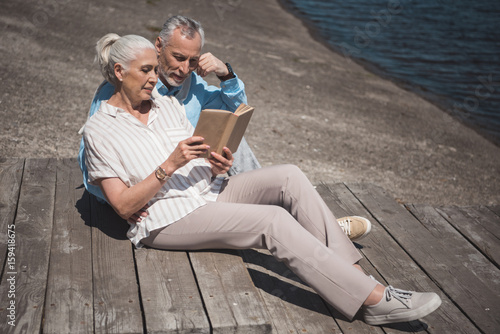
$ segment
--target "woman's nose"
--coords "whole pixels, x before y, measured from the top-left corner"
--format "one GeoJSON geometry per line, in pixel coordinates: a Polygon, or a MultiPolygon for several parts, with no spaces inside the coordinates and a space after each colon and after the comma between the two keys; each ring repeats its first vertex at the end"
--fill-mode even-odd
{"type": "Polygon", "coordinates": [[[149,75],[149,79],[147,79],[151,82],[156,82],[158,79],[158,73],[157,73],[154,71],[152,71],[150,77],[149,75]]]}

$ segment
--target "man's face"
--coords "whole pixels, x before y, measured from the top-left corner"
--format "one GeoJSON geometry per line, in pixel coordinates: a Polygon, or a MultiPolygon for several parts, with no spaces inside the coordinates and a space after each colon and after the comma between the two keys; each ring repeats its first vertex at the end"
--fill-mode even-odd
{"type": "Polygon", "coordinates": [[[158,54],[159,70],[159,78],[168,88],[180,86],[191,73],[191,72],[197,68],[201,50],[201,37],[197,32],[193,40],[181,35],[179,27],[174,32],[168,44],[163,47],[161,46],[161,42],[159,36],[156,42],[156,46],[158,54]]]}

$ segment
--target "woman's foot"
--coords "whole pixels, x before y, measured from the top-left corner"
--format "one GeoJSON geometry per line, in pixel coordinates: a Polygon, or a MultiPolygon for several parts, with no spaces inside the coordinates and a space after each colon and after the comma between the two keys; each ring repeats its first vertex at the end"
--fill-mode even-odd
{"type": "Polygon", "coordinates": [[[389,286],[385,288],[382,299],[376,304],[372,305],[367,301],[363,307],[364,319],[367,324],[374,325],[378,325],[390,323],[407,322],[421,318],[435,311],[441,304],[441,299],[437,294],[432,292],[428,293],[422,293],[397,289],[389,286]]]}
{"type": "Polygon", "coordinates": [[[351,241],[358,240],[364,237],[370,233],[371,229],[371,222],[367,219],[363,217],[355,216],[349,216],[336,219],[341,228],[351,241]]]}

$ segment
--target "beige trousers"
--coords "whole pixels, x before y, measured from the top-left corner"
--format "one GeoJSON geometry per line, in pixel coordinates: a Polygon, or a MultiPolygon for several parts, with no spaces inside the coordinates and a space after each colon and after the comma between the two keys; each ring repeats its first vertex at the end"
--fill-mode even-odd
{"type": "Polygon", "coordinates": [[[152,231],[151,235],[140,241],[145,245],[155,248],[174,250],[225,249],[247,249],[251,248],[268,249],[277,260],[282,261],[299,277],[316,291],[325,300],[351,320],[375,286],[375,282],[352,265],[361,259],[360,254],[338,225],[334,216],[307,178],[295,165],[282,165],[263,168],[229,177],[224,185],[216,202],[210,203],[196,210],[180,220],[164,228],[152,231]]]}

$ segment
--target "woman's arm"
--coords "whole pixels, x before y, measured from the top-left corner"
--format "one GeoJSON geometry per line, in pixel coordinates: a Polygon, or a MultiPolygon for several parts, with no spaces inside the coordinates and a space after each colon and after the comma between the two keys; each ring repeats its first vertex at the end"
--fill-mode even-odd
{"type": "Polygon", "coordinates": [[[127,220],[134,214],[147,204],[150,199],[157,193],[166,181],[161,181],[155,177],[154,172],[144,180],[137,184],[129,188],[120,178],[107,178],[98,180],[97,183],[100,187],[106,199],[121,218],[127,220]]]}
{"type": "MultiPolygon", "coordinates": [[[[127,220],[134,214],[144,207],[149,201],[161,188],[166,182],[166,180],[161,180],[157,178],[153,170],[151,174],[142,181],[131,187],[129,187],[118,178],[106,178],[95,181],[101,188],[103,193],[107,200],[113,208],[122,218],[127,220]]],[[[185,165],[190,161],[197,158],[209,149],[209,145],[201,144],[205,138],[194,136],[180,142],[167,160],[160,165],[166,172],[169,177],[178,169],[185,165]]]]}

